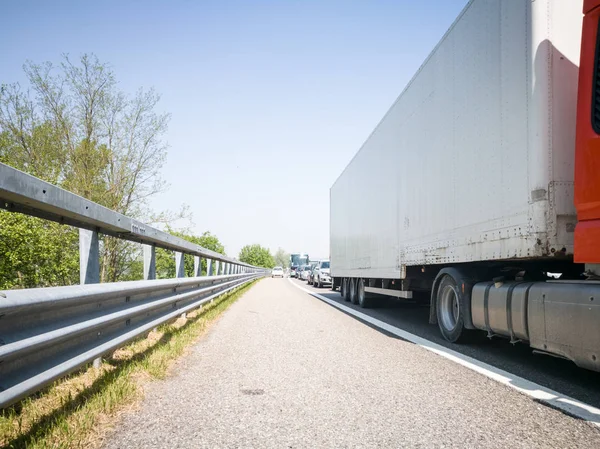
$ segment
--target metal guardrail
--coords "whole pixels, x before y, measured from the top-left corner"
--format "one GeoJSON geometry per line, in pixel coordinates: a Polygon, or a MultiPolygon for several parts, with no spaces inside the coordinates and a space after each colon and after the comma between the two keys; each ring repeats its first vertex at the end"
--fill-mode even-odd
{"type": "Polygon", "coordinates": [[[147,333],[152,329],[264,275],[266,271],[198,246],[118,213],[5,165],[0,163],[0,208],[80,227],[80,275],[82,285],[0,291],[0,408],[6,407],[106,354],[147,333]],[[144,280],[99,284],[99,233],[142,243],[144,250],[144,280]],[[175,251],[176,279],[156,280],[155,255],[156,246],[175,251]],[[195,277],[184,278],[184,254],[193,254],[195,277]],[[201,256],[207,259],[207,276],[201,276],[201,256]]]}
{"type": "Polygon", "coordinates": [[[37,391],[53,381],[118,348],[158,326],[262,275],[257,273],[233,275],[147,281],[134,281],[91,285],[15,290],[0,292],[0,333],[3,344],[0,348],[0,408],[5,407],[37,391]]]}
{"type": "Polygon", "coordinates": [[[254,267],[213,251],[204,248],[133,219],[32,176],[4,164],[0,163],[0,207],[9,211],[18,212],[50,220],[95,232],[128,240],[209,259],[248,268],[254,267]]]}

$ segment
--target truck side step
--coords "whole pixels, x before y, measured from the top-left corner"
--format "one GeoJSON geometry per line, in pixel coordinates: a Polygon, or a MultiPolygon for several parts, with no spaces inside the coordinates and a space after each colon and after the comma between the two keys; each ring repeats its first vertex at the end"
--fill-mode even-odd
{"type": "Polygon", "coordinates": [[[371,287],[364,286],[364,291],[369,293],[373,293],[401,298],[406,299],[413,299],[413,291],[401,290],[387,289],[383,288],[371,287]]]}

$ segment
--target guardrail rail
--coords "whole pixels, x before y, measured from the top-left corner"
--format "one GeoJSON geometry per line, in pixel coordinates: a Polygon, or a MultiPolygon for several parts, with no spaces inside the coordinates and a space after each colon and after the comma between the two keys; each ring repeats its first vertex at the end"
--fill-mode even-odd
{"type": "Polygon", "coordinates": [[[204,248],[106,208],[32,176],[0,163],[0,207],[9,211],[22,213],[74,226],[79,228],[80,285],[0,291],[0,408],[4,408],[37,391],[54,381],[113,351],[156,327],[204,304],[223,294],[265,275],[265,269],[252,266],[204,248]],[[143,244],[144,280],[99,284],[99,233],[143,244]],[[155,247],[175,251],[176,278],[156,280],[155,247]],[[194,277],[185,278],[184,254],[194,255],[194,277]],[[207,274],[201,277],[201,258],[206,258],[207,274]]]}

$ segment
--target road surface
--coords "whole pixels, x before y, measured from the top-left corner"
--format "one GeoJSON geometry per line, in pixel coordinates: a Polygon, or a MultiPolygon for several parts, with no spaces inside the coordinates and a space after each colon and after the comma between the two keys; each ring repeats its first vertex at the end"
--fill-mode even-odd
{"type": "Polygon", "coordinates": [[[485,332],[473,331],[469,344],[451,344],[442,337],[437,326],[428,324],[429,308],[379,295],[375,308],[364,309],[343,300],[339,292],[333,292],[328,288],[315,288],[302,281],[292,280],[296,285],[327,298],[350,309],[359,311],[391,325],[480,361],[509,372],[600,409],[600,373],[582,369],[569,361],[545,355],[535,354],[529,346],[522,344],[512,345],[505,339],[500,338],[488,339],[485,332]]]}
{"type": "Polygon", "coordinates": [[[210,331],[176,367],[174,374],[164,381],[152,383],[139,409],[125,416],[105,444],[109,448],[172,447],[441,447],[531,448],[536,447],[600,447],[600,432],[596,426],[558,411],[412,343],[390,336],[338,310],[292,285],[301,281],[268,278],[258,283],[233,305],[210,331]]]}

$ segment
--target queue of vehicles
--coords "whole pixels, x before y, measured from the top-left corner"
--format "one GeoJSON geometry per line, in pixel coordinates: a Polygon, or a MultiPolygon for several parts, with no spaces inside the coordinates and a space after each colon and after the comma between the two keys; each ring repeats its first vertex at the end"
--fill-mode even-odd
{"type": "MultiPolygon", "coordinates": [[[[330,264],[329,260],[309,261],[306,255],[306,263],[296,266],[292,265],[289,270],[288,276],[291,278],[296,278],[305,281],[310,285],[320,288],[331,284],[332,282],[330,274],[330,264]]],[[[272,271],[272,277],[284,277],[285,273],[282,267],[275,267],[272,271]]]]}

